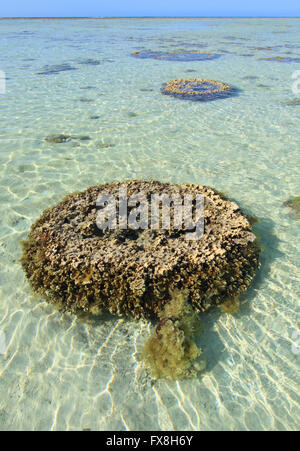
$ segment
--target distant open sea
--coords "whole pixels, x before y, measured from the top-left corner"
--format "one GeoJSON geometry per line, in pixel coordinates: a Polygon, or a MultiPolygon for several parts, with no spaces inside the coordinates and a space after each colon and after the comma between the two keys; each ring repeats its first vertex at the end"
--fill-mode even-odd
{"type": "Polygon", "coordinates": [[[150,430],[154,431],[255,430],[299,430],[299,278],[300,219],[283,203],[292,196],[300,196],[300,82],[300,19],[211,19],[152,19],[0,20],[0,92],[1,123],[0,133],[0,430],[150,430]],[[21,252],[20,241],[26,238],[31,225],[47,207],[55,204],[67,194],[93,185],[134,178],[175,183],[194,183],[211,186],[235,200],[247,214],[255,215],[260,220],[254,227],[262,242],[261,267],[251,287],[243,297],[241,311],[231,316],[212,309],[202,315],[205,328],[197,343],[203,347],[208,367],[198,378],[176,381],[152,380],[137,359],[152,326],[144,321],[136,322],[107,315],[96,321],[83,322],[74,316],[60,314],[42,299],[33,295],[19,263],[21,252]],[[163,95],[159,90],[166,81],[181,78],[205,78],[221,81],[237,88],[237,96],[208,102],[195,102],[163,95]],[[130,54],[143,49],[167,52],[182,49],[217,53],[219,58],[204,61],[167,61],[134,57],[130,54]],[[45,142],[45,137],[60,134],[91,138],[57,143],[45,142]]]}

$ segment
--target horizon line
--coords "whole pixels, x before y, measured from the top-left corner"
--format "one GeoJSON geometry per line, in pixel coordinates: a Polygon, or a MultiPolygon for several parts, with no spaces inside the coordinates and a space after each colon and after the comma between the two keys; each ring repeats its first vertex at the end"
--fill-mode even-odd
{"type": "Polygon", "coordinates": [[[286,18],[291,19],[299,19],[300,16],[48,16],[31,16],[25,17],[0,17],[0,20],[16,20],[29,19],[33,20],[46,19],[258,19],[262,18],[267,19],[282,19],[286,18]]]}

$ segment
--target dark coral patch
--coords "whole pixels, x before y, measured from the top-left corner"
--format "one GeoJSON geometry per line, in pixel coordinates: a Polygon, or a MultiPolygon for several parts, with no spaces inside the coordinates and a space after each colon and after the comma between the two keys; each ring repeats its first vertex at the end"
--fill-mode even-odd
{"type": "Polygon", "coordinates": [[[282,204],[285,205],[283,206],[290,208],[293,212],[295,214],[296,218],[300,219],[300,196],[295,196],[290,198],[282,204]]]}
{"type": "Polygon", "coordinates": [[[292,100],[280,102],[283,104],[290,106],[300,106],[300,99],[298,98],[292,100]]]}
{"type": "Polygon", "coordinates": [[[82,97],[78,99],[80,100],[79,101],[83,103],[92,103],[94,100],[90,98],[82,97]]]}
{"type": "Polygon", "coordinates": [[[252,75],[248,75],[241,78],[244,80],[251,80],[249,81],[253,80],[256,80],[260,77],[252,75]]]}
{"type": "Polygon", "coordinates": [[[46,137],[45,136],[45,141],[51,143],[55,144],[68,142],[72,140],[87,141],[91,139],[89,136],[84,135],[74,136],[70,135],[60,134],[56,135],[54,134],[46,137]]]}
{"type": "Polygon", "coordinates": [[[90,59],[84,59],[79,61],[79,64],[86,65],[96,66],[101,64],[102,63],[98,60],[90,59]]]}
{"type": "Polygon", "coordinates": [[[76,69],[76,68],[67,64],[62,64],[60,65],[47,65],[41,70],[42,71],[37,73],[40,75],[47,75],[59,73],[65,71],[77,70],[76,69]]]}
{"type": "Polygon", "coordinates": [[[205,369],[206,363],[202,356],[201,358],[202,351],[198,348],[194,339],[199,333],[202,328],[199,317],[188,302],[188,290],[178,290],[171,293],[172,299],[159,314],[160,321],[154,331],[145,344],[141,354],[141,358],[144,362],[145,366],[150,370],[152,377],[157,378],[164,377],[170,379],[179,379],[185,377],[195,377],[199,371],[205,369]]]}
{"type": "Polygon", "coordinates": [[[165,51],[140,50],[132,53],[132,56],[144,59],[155,58],[153,59],[168,61],[181,61],[185,62],[194,61],[201,61],[212,60],[220,57],[220,54],[211,53],[199,51],[194,51],[178,50],[169,52],[165,51]]]}
{"type": "MultiPolygon", "coordinates": [[[[199,185],[172,185],[160,182],[131,180],[121,183],[117,182],[91,187],[84,191],[69,195],[58,204],[46,210],[38,220],[32,225],[28,239],[23,244],[22,266],[33,289],[47,300],[56,305],[63,311],[96,313],[105,308],[114,314],[147,317],[156,316],[170,299],[170,293],[176,289],[188,289],[189,301],[196,311],[203,311],[214,305],[218,305],[238,295],[248,287],[258,266],[259,250],[249,222],[236,203],[228,200],[211,188],[199,185]],[[119,188],[126,188],[128,197],[142,193],[150,204],[152,193],[168,196],[204,195],[204,234],[200,239],[188,240],[185,224],[179,229],[171,223],[169,228],[151,228],[151,224],[141,229],[120,229],[118,221],[115,228],[103,230],[97,227],[97,216],[101,208],[95,205],[100,194],[113,195],[119,205],[119,188]]],[[[127,206],[127,216],[132,211],[132,207],[127,206]]]]}
{"type": "Polygon", "coordinates": [[[180,98],[189,100],[202,101],[209,101],[232,96],[236,94],[237,90],[233,88],[228,85],[218,81],[202,79],[181,79],[170,81],[162,85],[161,92],[164,94],[169,95],[180,98]]]}
{"type": "Polygon", "coordinates": [[[98,144],[97,147],[100,148],[104,148],[102,149],[108,148],[115,147],[116,144],[109,142],[102,142],[98,144]]]}
{"type": "Polygon", "coordinates": [[[268,61],[274,61],[288,63],[292,63],[292,62],[296,63],[300,63],[300,58],[290,57],[285,57],[277,56],[275,57],[271,57],[263,58],[263,60],[268,61]]]}
{"type": "Polygon", "coordinates": [[[85,90],[95,89],[95,86],[83,86],[85,87],[81,87],[78,89],[85,90]]]}

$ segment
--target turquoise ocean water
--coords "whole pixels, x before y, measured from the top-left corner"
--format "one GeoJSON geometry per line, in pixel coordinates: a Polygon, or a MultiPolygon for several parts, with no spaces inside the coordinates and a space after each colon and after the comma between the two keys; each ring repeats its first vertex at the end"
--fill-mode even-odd
{"type": "Polygon", "coordinates": [[[1,430],[210,430],[295,430],[299,428],[299,348],[295,342],[299,341],[299,220],[283,203],[291,196],[300,195],[299,125],[300,83],[296,92],[293,75],[300,67],[300,19],[136,19],[90,20],[0,20],[0,70],[6,74],[6,92],[0,95],[1,121],[0,130],[0,423],[1,430]],[[72,316],[62,316],[40,298],[33,296],[18,261],[21,256],[20,240],[25,239],[31,225],[45,208],[56,203],[66,194],[95,184],[132,178],[157,180],[175,183],[197,183],[214,187],[236,201],[244,210],[260,219],[255,228],[262,241],[261,269],[248,292],[244,295],[241,311],[232,317],[212,310],[203,314],[204,330],[198,341],[207,359],[207,369],[199,378],[179,381],[152,380],[137,361],[141,347],[150,330],[150,324],[111,317],[85,323],[72,316]],[[218,80],[238,88],[238,96],[209,102],[192,102],[161,95],[161,84],[173,79],[198,77],[218,80]],[[142,49],[169,51],[181,49],[214,52],[222,55],[216,60],[188,62],[133,58],[130,53],[142,49]],[[60,144],[52,144],[43,139],[50,134],[68,134],[76,137],[89,136],[89,140],[74,139],[60,144]],[[288,62],[264,59],[278,56],[289,58],[288,62]]]}

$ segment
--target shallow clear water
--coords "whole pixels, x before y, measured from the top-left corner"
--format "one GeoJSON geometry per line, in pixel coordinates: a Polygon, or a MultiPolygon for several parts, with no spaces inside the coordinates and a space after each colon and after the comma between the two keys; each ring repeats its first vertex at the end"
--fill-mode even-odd
{"type": "Polygon", "coordinates": [[[82,429],[129,430],[295,430],[299,428],[299,348],[292,342],[299,327],[299,221],[283,203],[292,195],[300,195],[299,106],[286,104],[298,96],[292,92],[292,73],[300,68],[300,63],[263,60],[275,56],[300,58],[300,19],[118,19],[112,20],[0,20],[0,69],[6,73],[6,94],[1,94],[0,160],[1,243],[0,342],[0,429],[78,430],[82,429]],[[21,255],[20,241],[26,237],[30,226],[45,208],[56,203],[66,194],[95,184],[132,178],[153,179],[175,183],[198,183],[212,186],[237,201],[244,210],[261,219],[254,229],[260,234],[263,247],[260,270],[251,288],[244,296],[241,311],[232,317],[212,310],[202,315],[205,329],[199,339],[208,362],[207,370],[198,378],[178,382],[159,380],[153,383],[138,363],[138,356],[151,324],[108,317],[87,324],[71,316],[62,316],[42,300],[33,296],[18,262],[21,255]],[[159,87],[169,79],[198,77],[219,80],[239,89],[239,96],[208,102],[190,102],[162,95],[159,87]],[[165,51],[180,49],[213,52],[222,55],[216,60],[183,62],[133,58],[130,53],[142,49],[165,51]],[[50,134],[86,135],[91,140],[51,144],[43,139],[50,134]],[[60,70],[69,66],[75,70],[60,70]]]}

